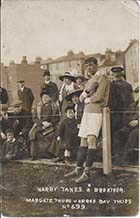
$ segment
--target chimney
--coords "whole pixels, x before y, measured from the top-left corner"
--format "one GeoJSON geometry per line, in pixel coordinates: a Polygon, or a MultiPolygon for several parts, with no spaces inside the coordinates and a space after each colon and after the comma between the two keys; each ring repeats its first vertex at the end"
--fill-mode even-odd
{"type": "Polygon", "coordinates": [[[42,58],[40,57],[36,57],[35,60],[35,64],[41,64],[42,58]]]}
{"type": "Polygon", "coordinates": [[[27,61],[27,57],[25,56],[23,56],[23,58],[21,62],[21,64],[27,64],[28,62],[27,61]]]}

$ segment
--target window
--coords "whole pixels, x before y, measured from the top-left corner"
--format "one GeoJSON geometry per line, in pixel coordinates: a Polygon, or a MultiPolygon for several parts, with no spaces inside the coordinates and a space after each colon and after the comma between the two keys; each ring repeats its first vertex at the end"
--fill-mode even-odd
{"type": "Polygon", "coordinates": [[[68,64],[71,69],[71,62],[69,60],[68,64]]]}
{"type": "Polygon", "coordinates": [[[56,70],[59,70],[59,64],[56,64],[56,70]]]}

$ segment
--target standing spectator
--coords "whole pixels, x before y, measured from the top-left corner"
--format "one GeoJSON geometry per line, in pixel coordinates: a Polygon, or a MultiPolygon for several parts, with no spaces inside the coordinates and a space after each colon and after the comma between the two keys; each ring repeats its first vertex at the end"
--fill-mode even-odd
{"type": "Polygon", "coordinates": [[[0,86],[0,104],[8,104],[9,99],[8,94],[6,89],[0,86]]]}
{"type": "Polygon", "coordinates": [[[70,72],[66,72],[59,77],[59,78],[62,82],[63,80],[63,83],[60,89],[59,99],[60,103],[61,119],[62,122],[65,118],[65,110],[68,105],[68,103],[66,99],[65,100],[66,95],[68,95],[70,91],[74,89],[75,88],[74,86],[75,78],[70,72]]]}
{"type": "Polygon", "coordinates": [[[66,115],[66,119],[62,122],[60,126],[58,135],[57,140],[58,141],[62,140],[61,141],[64,145],[64,151],[65,163],[67,164],[71,162],[71,160],[75,159],[77,155],[76,156],[77,151],[78,133],[78,123],[76,119],[75,118],[75,111],[73,106],[69,106],[65,109],[66,115]]]}
{"type": "Polygon", "coordinates": [[[124,80],[124,68],[119,66],[117,67],[110,68],[113,73],[114,80],[111,83],[110,88],[109,105],[111,113],[111,135],[113,139],[113,133],[123,127],[123,112],[127,111],[130,104],[134,101],[133,94],[132,86],[128,82],[124,80]]]}
{"type": "Polygon", "coordinates": [[[72,102],[74,106],[75,112],[75,119],[79,120],[78,121],[78,124],[82,123],[81,122],[82,117],[84,108],[84,103],[79,101],[79,97],[82,92],[82,90],[78,90],[78,89],[76,90],[72,90],[65,98],[68,102],[72,102]]]}
{"type": "MultiPolygon", "coordinates": [[[[79,101],[79,97],[82,92],[82,90],[73,90],[64,98],[69,102],[69,106],[72,106],[74,108],[75,114],[75,119],[74,119],[77,124],[77,125],[76,129],[78,130],[79,129],[82,117],[84,108],[84,103],[82,103],[79,101]]],[[[54,138],[53,142],[49,150],[51,153],[57,157],[55,160],[55,162],[58,162],[64,159],[64,156],[62,150],[63,150],[63,146],[61,144],[61,140],[59,144],[55,138],[54,138]]],[[[66,128],[68,133],[68,130],[69,132],[69,134],[72,143],[72,140],[75,141],[73,149],[73,158],[76,159],[77,159],[77,151],[79,147],[80,142],[80,138],[78,136],[78,132],[77,134],[77,138],[75,135],[74,139],[71,138],[71,134],[70,133],[72,130],[71,131],[69,126],[69,130],[66,128]]],[[[72,120],[70,121],[67,116],[67,112],[66,114],[66,118],[60,125],[60,129],[64,129],[62,127],[66,126],[69,121],[70,124],[72,120]]],[[[59,131],[59,127],[58,130],[56,134],[56,139],[59,133],[60,132],[64,134],[63,138],[66,138],[68,137],[68,134],[66,134],[67,136],[65,137],[64,131],[59,131]]]]}
{"type": "Polygon", "coordinates": [[[41,93],[43,90],[47,90],[45,91],[48,92],[50,97],[51,97],[52,100],[56,102],[59,98],[59,93],[57,85],[53,82],[51,80],[51,76],[49,71],[47,69],[43,74],[44,79],[44,83],[41,87],[41,93]]]}
{"type": "Polygon", "coordinates": [[[77,74],[79,75],[75,76],[75,82],[76,80],[75,88],[77,89],[84,90],[86,78],[81,74],[77,74]]]}
{"type": "Polygon", "coordinates": [[[19,100],[22,101],[23,106],[22,104],[22,106],[25,111],[30,112],[31,112],[32,106],[34,99],[34,98],[33,94],[30,88],[25,87],[25,85],[24,80],[20,80],[17,82],[19,87],[18,94],[19,100]]]}
{"type": "Polygon", "coordinates": [[[103,107],[105,107],[108,103],[108,102],[110,83],[106,75],[101,75],[101,74],[98,70],[98,63],[96,58],[92,57],[91,57],[86,60],[85,61],[85,67],[86,71],[90,74],[90,78],[87,83],[84,90],[80,96],[80,101],[85,103],[85,106],[83,115],[79,132],[79,136],[81,137],[81,143],[79,148],[78,155],[77,167],[72,172],[65,174],[64,178],[67,178],[71,176],[81,176],[75,180],[76,183],[80,183],[89,181],[90,177],[90,170],[93,163],[95,159],[96,149],[97,149],[96,142],[99,135],[100,130],[102,126],[102,115],[103,107]],[[83,170],[83,165],[85,161],[85,166],[83,170]]]}

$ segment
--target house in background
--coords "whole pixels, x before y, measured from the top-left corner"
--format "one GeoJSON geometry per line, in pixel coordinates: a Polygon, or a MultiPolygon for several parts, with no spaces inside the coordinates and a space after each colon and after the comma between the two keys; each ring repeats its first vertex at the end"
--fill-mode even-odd
{"type": "Polygon", "coordinates": [[[71,50],[70,49],[67,53],[67,55],[59,57],[55,59],[49,58],[41,62],[41,68],[44,69],[48,69],[50,72],[52,76],[52,80],[58,84],[59,85],[61,83],[58,78],[60,75],[67,71],[69,71],[73,73],[74,74],[81,73],[79,74],[84,73],[83,70],[83,66],[86,55],[82,52],[80,52],[76,54],[71,50]]]}
{"type": "Polygon", "coordinates": [[[139,44],[138,40],[135,39],[130,41],[129,45],[124,52],[125,62],[126,79],[129,83],[131,83],[133,87],[134,87],[138,86],[138,82],[139,68],[139,44]]]}
{"type": "Polygon", "coordinates": [[[138,40],[131,40],[129,46],[123,51],[119,50],[115,52],[110,49],[107,49],[104,54],[98,53],[88,54],[84,54],[84,52],[75,53],[71,50],[67,51],[67,55],[59,57],[55,59],[49,58],[43,61],[41,57],[36,57],[35,62],[28,63],[26,56],[24,56],[20,64],[18,64],[13,61],[10,62],[8,66],[4,66],[1,62],[1,79],[3,87],[7,89],[9,95],[10,101],[10,105],[18,99],[17,92],[17,80],[25,80],[25,85],[30,88],[31,88],[34,94],[35,98],[35,104],[39,101],[40,97],[40,89],[43,82],[43,78],[42,76],[45,69],[49,70],[51,74],[51,80],[57,84],[59,89],[61,82],[58,78],[61,74],[67,71],[71,71],[74,74],[85,74],[84,69],[84,62],[86,58],[93,56],[97,58],[100,71],[104,74],[110,74],[111,67],[118,66],[122,66],[125,68],[126,80],[131,83],[133,87],[138,85],[139,60],[138,51],[139,45],[138,40]]]}
{"type": "Polygon", "coordinates": [[[104,74],[105,74],[109,75],[112,67],[119,66],[123,66],[124,68],[124,55],[122,51],[121,50],[114,52],[110,49],[106,49],[106,51],[104,55],[102,55],[102,61],[99,66],[100,71],[104,74]]]}
{"type": "Polygon", "coordinates": [[[43,76],[42,78],[43,71],[44,70],[40,69],[40,63],[38,62],[36,62],[32,64],[28,64],[28,62],[25,55],[23,58],[20,64],[18,64],[13,61],[10,62],[8,66],[4,66],[4,64],[1,69],[2,79],[3,86],[7,89],[9,97],[10,103],[11,104],[18,100],[17,92],[18,88],[17,83],[18,80],[24,80],[25,82],[25,86],[30,87],[35,97],[35,99],[34,103],[36,103],[39,101],[40,97],[40,92],[41,86],[43,82],[43,76]]]}

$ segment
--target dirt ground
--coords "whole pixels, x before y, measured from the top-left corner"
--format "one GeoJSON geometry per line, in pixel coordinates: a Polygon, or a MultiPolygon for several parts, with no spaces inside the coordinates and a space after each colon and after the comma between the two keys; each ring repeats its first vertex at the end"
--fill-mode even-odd
{"type": "Polygon", "coordinates": [[[2,214],[5,216],[15,217],[24,216],[28,216],[32,217],[37,216],[47,217],[56,216],[124,216],[135,216],[138,212],[138,173],[114,170],[109,176],[103,175],[102,169],[93,169],[90,183],[81,184],[77,186],[73,180],[63,178],[63,174],[74,168],[72,166],[39,164],[14,162],[3,164],[2,173],[2,214]]]}

